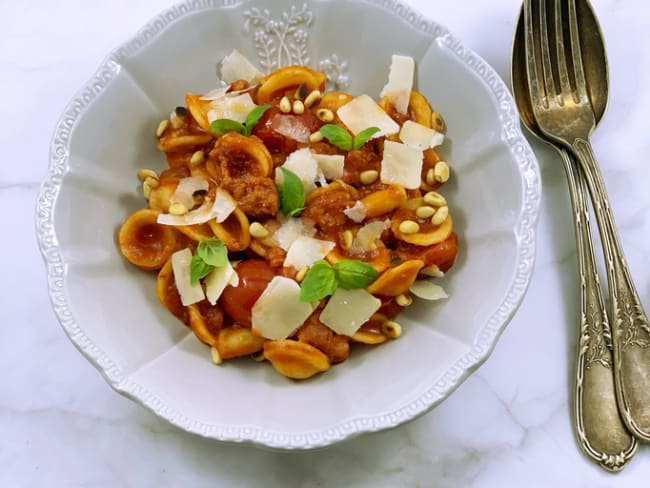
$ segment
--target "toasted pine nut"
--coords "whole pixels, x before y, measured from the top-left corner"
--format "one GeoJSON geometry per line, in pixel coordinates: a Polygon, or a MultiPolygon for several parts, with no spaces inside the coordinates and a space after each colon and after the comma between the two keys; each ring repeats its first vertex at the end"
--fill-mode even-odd
{"type": "Polygon", "coordinates": [[[168,127],[170,123],[171,122],[167,119],[163,119],[165,120],[160,121],[156,131],[156,137],[160,138],[164,133],[168,127]]]}
{"type": "Polygon", "coordinates": [[[399,231],[404,234],[414,234],[418,232],[419,230],[419,225],[417,222],[410,220],[405,220],[399,224],[399,231]]]}
{"type": "Polygon", "coordinates": [[[177,202],[173,203],[169,206],[169,213],[173,215],[178,215],[176,216],[185,215],[188,211],[188,209],[182,203],[177,202]]]}
{"type": "Polygon", "coordinates": [[[312,143],[316,143],[322,141],[324,138],[323,134],[319,131],[316,131],[309,135],[309,141],[312,143]]]}
{"type": "Polygon", "coordinates": [[[412,304],[413,300],[410,295],[406,294],[401,294],[396,297],[396,300],[397,304],[403,307],[406,307],[412,304]]]}
{"type": "Polygon", "coordinates": [[[150,177],[151,178],[158,179],[158,176],[156,172],[150,169],[142,169],[138,171],[138,177],[141,181],[145,181],[146,179],[150,177]]]}
{"type": "Polygon", "coordinates": [[[426,174],[425,182],[426,180],[427,185],[432,186],[436,183],[435,177],[435,173],[434,168],[429,168],[426,174]]]}
{"type": "Polygon", "coordinates": [[[304,106],[306,107],[310,107],[316,102],[322,98],[322,93],[318,90],[313,90],[306,98],[304,102],[304,106]]]}
{"type": "Polygon", "coordinates": [[[317,116],[321,121],[326,122],[332,122],[334,119],[334,114],[331,109],[322,108],[317,111],[317,116]]]}
{"type": "Polygon", "coordinates": [[[361,172],[359,176],[362,184],[369,184],[373,183],[378,179],[379,175],[378,171],[374,170],[366,170],[362,172],[361,172]]]}
{"type": "Polygon", "coordinates": [[[349,250],[352,246],[354,237],[351,230],[350,231],[349,229],[344,231],[341,235],[341,246],[345,251],[349,250]]]}
{"type": "Polygon", "coordinates": [[[394,321],[388,320],[382,324],[382,332],[388,337],[394,339],[400,337],[402,332],[402,327],[398,323],[394,321]]]}
{"type": "Polygon", "coordinates": [[[299,270],[295,277],[295,280],[299,283],[301,283],[305,277],[306,273],[308,272],[309,268],[310,267],[306,266],[299,270]]]}
{"type": "Polygon", "coordinates": [[[223,360],[217,348],[213,346],[210,350],[211,358],[214,364],[218,365],[222,364],[223,360]]]}
{"type": "Polygon", "coordinates": [[[434,225],[439,225],[443,223],[447,218],[449,213],[449,210],[447,206],[441,206],[436,212],[431,219],[431,223],[434,225]]]}
{"type": "Polygon", "coordinates": [[[436,209],[432,207],[427,205],[423,205],[423,206],[418,207],[415,212],[418,218],[425,219],[432,217],[435,213],[436,209]]]}
{"type": "Polygon", "coordinates": [[[250,224],[249,231],[251,236],[255,238],[262,239],[268,237],[269,233],[268,229],[258,222],[254,222],[250,224]]]}
{"type": "Polygon", "coordinates": [[[436,165],[434,169],[435,180],[438,182],[443,183],[449,179],[450,175],[450,171],[449,167],[445,161],[439,161],[436,165]]]}
{"type": "Polygon", "coordinates": [[[151,189],[157,188],[159,185],[159,180],[156,178],[148,177],[145,179],[145,183],[147,183],[151,189]]]}
{"type": "Polygon", "coordinates": [[[148,182],[146,180],[143,184],[143,195],[146,200],[149,200],[152,189],[148,182]]]}
{"type": "Polygon", "coordinates": [[[432,128],[438,132],[443,132],[444,128],[444,121],[441,115],[437,112],[433,111],[431,115],[431,128],[432,128]]]}
{"type": "Polygon", "coordinates": [[[293,113],[299,115],[304,113],[305,108],[303,102],[300,100],[295,100],[293,103],[292,107],[293,113]]]}
{"type": "Polygon", "coordinates": [[[423,198],[426,203],[434,207],[440,207],[446,205],[446,199],[440,194],[436,192],[432,191],[426,193],[423,198]]]}
{"type": "Polygon", "coordinates": [[[284,113],[290,113],[292,109],[291,103],[288,97],[284,96],[281,100],[279,105],[279,109],[284,113]]]}
{"type": "Polygon", "coordinates": [[[190,159],[190,165],[198,165],[203,163],[205,159],[205,155],[203,151],[201,150],[197,150],[197,151],[193,153],[190,159]]]}

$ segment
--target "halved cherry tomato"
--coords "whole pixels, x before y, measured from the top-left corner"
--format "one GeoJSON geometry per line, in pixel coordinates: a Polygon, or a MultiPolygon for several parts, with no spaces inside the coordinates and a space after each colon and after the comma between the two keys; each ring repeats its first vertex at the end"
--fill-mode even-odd
{"type": "Polygon", "coordinates": [[[237,287],[229,286],[226,287],[221,297],[221,302],[226,313],[238,324],[244,327],[251,327],[251,311],[252,307],[274,276],[274,272],[265,260],[252,259],[239,263],[235,268],[239,277],[239,283],[237,287]]]}

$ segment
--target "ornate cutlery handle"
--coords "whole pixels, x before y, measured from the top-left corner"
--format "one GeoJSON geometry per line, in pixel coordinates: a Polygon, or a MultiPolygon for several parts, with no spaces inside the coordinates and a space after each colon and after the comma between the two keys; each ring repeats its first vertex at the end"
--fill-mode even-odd
{"type": "Polygon", "coordinates": [[[646,441],[650,441],[650,326],[632,279],[622,248],[601,173],[589,142],[581,139],[576,139],[572,147],[583,168],[594,204],[595,212],[603,243],[610,294],[610,316],[612,329],[615,384],[619,409],[625,423],[634,435],[646,441]]]}
{"type": "Polygon", "coordinates": [[[596,267],[587,199],[587,191],[582,174],[565,149],[560,149],[568,181],[573,210],[581,292],[580,323],[576,370],[576,382],[574,386],[574,417],[576,433],[581,449],[604,468],[611,471],[619,471],[634,454],[637,448],[637,440],[626,429],[617,407],[613,368],[611,332],[604,304],[603,296],[596,267]]]}

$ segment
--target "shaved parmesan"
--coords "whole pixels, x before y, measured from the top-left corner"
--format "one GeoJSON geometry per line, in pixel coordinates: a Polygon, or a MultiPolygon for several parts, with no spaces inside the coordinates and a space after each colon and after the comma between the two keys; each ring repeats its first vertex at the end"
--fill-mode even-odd
{"type": "Polygon", "coordinates": [[[337,155],[315,154],[314,152],[313,156],[317,163],[324,177],[329,180],[339,179],[343,177],[344,165],[345,156],[341,155],[337,155]]]}
{"type": "Polygon", "coordinates": [[[448,298],[448,296],[444,289],[439,285],[435,284],[430,281],[426,280],[417,280],[410,286],[410,292],[416,296],[428,300],[437,300],[441,299],[448,298]]]}
{"type": "Polygon", "coordinates": [[[271,340],[285,339],[305,321],[313,311],[312,304],[300,301],[300,286],[294,280],[281,276],[275,276],[269,283],[252,308],[252,326],[254,331],[271,340]]]}
{"type": "MultiPolygon", "coordinates": [[[[304,187],[305,195],[314,189],[317,176],[318,165],[309,148],[302,148],[289,154],[282,167],[294,173],[300,179],[304,187]]],[[[276,184],[283,185],[282,174],[278,167],[276,170],[276,184]]]]}
{"type": "Polygon", "coordinates": [[[314,225],[306,225],[303,219],[295,218],[288,218],[281,222],[281,227],[274,233],[273,238],[283,250],[288,251],[291,245],[298,237],[303,236],[312,237],[316,232],[314,225]]]}
{"type": "Polygon", "coordinates": [[[350,250],[355,253],[359,253],[372,250],[377,247],[376,243],[381,237],[382,232],[390,227],[390,220],[387,219],[383,221],[376,221],[370,222],[359,229],[354,239],[350,250]]]}
{"type": "Polygon", "coordinates": [[[175,191],[170,198],[171,203],[181,203],[185,208],[190,209],[194,206],[194,193],[198,191],[207,191],[209,187],[208,181],[200,177],[190,177],[182,178],[179,182],[175,191]]]}
{"type": "Polygon", "coordinates": [[[367,208],[360,200],[356,201],[354,206],[343,210],[343,213],[354,222],[358,223],[362,222],[365,218],[367,213],[367,208]]]}
{"type": "Polygon", "coordinates": [[[370,127],[376,127],[380,129],[372,138],[376,138],[382,136],[395,134],[399,132],[400,126],[369,96],[364,94],[354,98],[349,102],[338,109],[337,114],[340,119],[354,135],[370,127]]]}
{"type": "Polygon", "coordinates": [[[423,267],[420,271],[420,273],[424,275],[429,276],[436,278],[439,278],[444,277],[445,273],[441,271],[439,267],[437,265],[433,264],[432,265],[423,267]]]}
{"type": "Polygon", "coordinates": [[[230,85],[223,84],[200,97],[201,100],[210,101],[225,97],[230,87],[230,85]]]}
{"type": "Polygon", "coordinates": [[[227,285],[237,286],[238,282],[238,276],[230,261],[225,266],[216,268],[207,275],[204,280],[204,283],[206,287],[206,297],[210,303],[214,306],[227,285]]]}
{"type": "Polygon", "coordinates": [[[413,82],[415,64],[413,58],[407,56],[393,55],[390,69],[388,82],[381,91],[380,96],[382,97],[386,96],[395,107],[396,111],[402,114],[407,113],[413,82]]]}
{"type": "Polygon", "coordinates": [[[187,248],[171,254],[171,263],[176,287],[179,293],[181,300],[183,306],[187,306],[200,301],[206,298],[200,283],[191,284],[190,275],[190,264],[192,257],[192,252],[187,248]]]}
{"type": "Polygon", "coordinates": [[[223,119],[232,119],[243,123],[250,111],[256,107],[249,93],[244,93],[236,96],[226,96],[212,100],[207,114],[208,120],[211,124],[214,120],[223,119]]]}
{"type": "Polygon", "coordinates": [[[421,124],[408,120],[403,125],[399,135],[400,139],[407,145],[422,150],[433,148],[443,143],[444,139],[444,135],[436,131],[421,124]]]}
{"type": "Polygon", "coordinates": [[[299,270],[311,265],[316,261],[323,258],[335,247],[335,243],[329,241],[321,240],[305,236],[301,236],[293,241],[287,253],[284,263],[284,267],[292,266],[299,270]]]}
{"type": "Polygon", "coordinates": [[[217,187],[215,198],[215,201],[213,205],[212,210],[217,223],[221,223],[226,220],[235,209],[236,207],[236,203],[231,195],[227,191],[217,187]]]}
{"type": "Polygon", "coordinates": [[[229,55],[224,58],[221,64],[221,79],[227,83],[231,83],[238,80],[244,80],[252,84],[257,84],[264,76],[241,52],[236,49],[234,49],[229,55]]]}
{"type": "Polygon", "coordinates": [[[331,329],[337,333],[349,336],[353,335],[359,328],[364,323],[369,320],[374,313],[381,307],[381,301],[365,290],[361,289],[346,290],[339,287],[330,298],[320,315],[320,321],[331,329]]]}
{"type": "Polygon", "coordinates": [[[273,118],[272,129],[276,132],[288,138],[304,143],[308,143],[311,132],[309,128],[304,124],[300,118],[295,116],[282,114],[283,115],[278,114],[273,118]]]}
{"type": "Polygon", "coordinates": [[[409,189],[416,189],[420,187],[422,166],[423,164],[423,154],[422,150],[400,143],[387,140],[384,144],[384,149],[380,175],[382,183],[391,184],[397,184],[409,189]]]}
{"type": "Polygon", "coordinates": [[[159,214],[157,218],[157,223],[172,226],[182,226],[202,224],[214,219],[219,223],[223,222],[236,208],[236,204],[234,200],[227,191],[217,188],[215,201],[211,206],[209,198],[205,200],[202,206],[183,215],[159,214]]]}

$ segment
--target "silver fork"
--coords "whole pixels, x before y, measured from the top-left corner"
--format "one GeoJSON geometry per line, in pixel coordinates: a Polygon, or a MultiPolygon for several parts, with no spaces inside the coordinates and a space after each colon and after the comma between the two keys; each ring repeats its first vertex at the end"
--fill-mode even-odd
{"type": "Polygon", "coordinates": [[[536,26],[533,20],[532,0],[526,0],[524,4],[528,84],[535,118],[541,131],[549,140],[561,145],[574,154],[584,173],[592,200],[604,250],[610,298],[609,310],[612,329],[615,386],[619,410],[626,425],[635,436],[650,442],[650,325],[639,298],[623,253],[602,176],[588,138],[597,124],[587,89],[583,65],[575,0],[567,0],[569,44],[565,45],[564,38],[562,0],[555,0],[553,20],[547,20],[545,0],[537,0],[540,23],[536,26]],[[551,45],[556,47],[555,56],[551,55],[551,45]]]}

